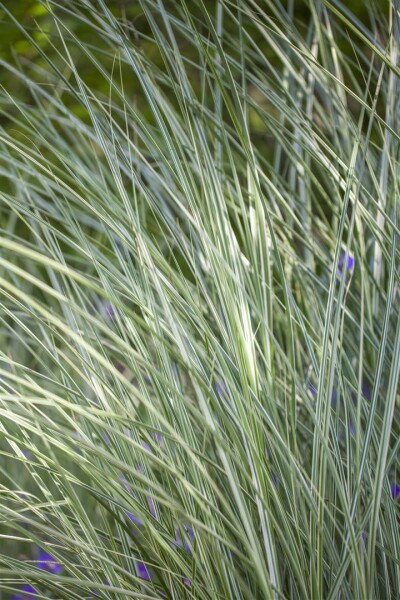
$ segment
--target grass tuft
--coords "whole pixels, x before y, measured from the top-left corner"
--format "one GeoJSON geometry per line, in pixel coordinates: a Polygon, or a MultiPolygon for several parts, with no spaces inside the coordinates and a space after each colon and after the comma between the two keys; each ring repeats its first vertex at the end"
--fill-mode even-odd
{"type": "Polygon", "coordinates": [[[0,60],[4,77],[0,98],[0,598],[125,599],[355,600],[400,598],[399,471],[400,276],[399,231],[399,18],[397,2],[368,5],[361,20],[340,2],[310,0],[302,13],[294,2],[143,0],[139,3],[39,0],[25,19],[7,3],[0,3],[3,20],[16,39],[14,51],[0,60]]]}

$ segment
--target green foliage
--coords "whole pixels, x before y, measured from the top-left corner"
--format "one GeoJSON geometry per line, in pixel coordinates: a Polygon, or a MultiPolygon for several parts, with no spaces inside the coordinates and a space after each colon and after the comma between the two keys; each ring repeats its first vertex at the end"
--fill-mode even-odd
{"type": "Polygon", "coordinates": [[[2,56],[0,155],[0,598],[36,597],[18,590],[30,584],[41,598],[294,599],[400,598],[400,557],[398,492],[400,331],[399,306],[399,134],[399,16],[395,1],[385,14],[373,3],[360,20],[338,1],[310,1],[305,12],[291,2],[242,0],[215,2],[143,0],[139,3],[74,0],[67,2],[27,2],[25,10],[0,3],[13,51],[2,56]]]}

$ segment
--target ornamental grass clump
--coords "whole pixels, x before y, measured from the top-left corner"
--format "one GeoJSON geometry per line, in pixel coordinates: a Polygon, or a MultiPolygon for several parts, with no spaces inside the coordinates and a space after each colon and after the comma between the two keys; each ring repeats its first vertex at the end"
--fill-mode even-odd
{"type": "Polygon", "coordinates": [[[0,117],[0,597],[64,599],[320,600],[393,599],[400,598],[399,373],[400,365],[399,272],[399,7],[397,2],[369,2],[358,16],[338,0],[298,2],[143,0],[133,3],[101,0],[37,0],[22,10],[18,3],[0,2],[2,26],[0,117]]]}

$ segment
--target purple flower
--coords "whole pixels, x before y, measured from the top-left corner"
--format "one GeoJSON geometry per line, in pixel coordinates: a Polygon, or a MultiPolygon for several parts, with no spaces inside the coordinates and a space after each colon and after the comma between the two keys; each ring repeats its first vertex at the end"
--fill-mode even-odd
{"type": "Polygon", "coordinates": [[[191,583],[189,579],[185,577],[184,579],[184,583],[187,587],[191,587],[191,583]]]}
{"type": "MultiPolygon", "coordinates": [[[[39,569],[44,570],[50,573],[57,574],[62,571],[62,565],[58,563],[54,557],[46,551],[40,548],[37,548],[37,558],[36,565],[39,569]]],[[[29,584],[24,584],[21,589],[21,591],[19,594],[12,596],[12,600],[27,600],[32,597],[28,594],[35,595],[39,593],[29,584]]]]}
{"type": "Polygon", "coordinates": [[[365,383],[363,383],[362,386],[362,393],[367,400],[371,400],[371,390],[369,386],[365,383]]]}
{"type": "MultiPolygon", "coordinates": [[[[126,514],[131,521],[135,523],[138,527],[142,527],[142,523],[140,519],[135,516],[129,511],[125,511],[126,514]]],[[[150,512],[154,519],[155,517],[156,519],[156,515],[155,506],[153,500],[149,497],[148,496],[147,500],[150,512]]],[[[128,491],[131,491],[128,484],[126,483],[125,482],[125,486],[128,491]]],[[[120,476],[123,481],[126,482],[126,479],[122,476],[120,476]]]]}
{"type": "Polygon", "coordinates": [[[310,383],[308,383],[307,386],[307,388],[313,398],[314,397],[316,396],[316,389],[314,385],[310,383]]]}
{"type": "Polygon", "coordinates": [[[360,542],[361,551],[366,552],[366,545],[367,535],[365,531],[363,531],[361,535],[360,542]]]}
{"type": "MultiPolygon", "coordinates": [[[[185,539],[185,547],[188,552],[191,553],[192,549],[192,545],[190,542],[194,543],[195,537],[194,532],[192,528],[187,526],[184,527],[185,531],[189,539],[185,539]]],[[[176,533],[176,537],[177,545],[183,548],[183,544],[179,528],[177,527],[175,529],[176,533]]]]}
{"type": "Polygon", "coordinates": [[[102,317],[107,321],[111,321],[115,319],[117,314],[117,312],[114,306],[108,301],[103,299],[99,299],[96,304],[97,304],[97,309],[102,317]]]}
{"type": "Polygon", "coordinates": [[[11,600],[28,600],[32,597],[28,594],[37,595],[37,592],[38,593],[35,588],[33,588],[30,584],[26,584],[22,586],[21,591],[19,594],[15,595],[12,596],[11,600]]]}
{"type": "Polygon", "coordinates": [[[400,485],[396,484],[392,484],[394,485],[391,485],[391,495],[394,500],[398,500],[396,499],[399,498],[400,494],[400,485]]]}
{"type": "Polygon", "coordinates": [[[350,253],[346,253],[346,251],[344,251],[341,256],[338,262],[337,277],[340,279],[343,273],[343,269],[346,265],[346,270],[351,274],[354,269],[355,264],[355,260],[354,256],[350,253]],[[346,258],[346,254],[347,256],[347,261],[346,258]]]}
{"type": "Polygon", "coordinates": [[[106,302],[104,306],[104,310],[105,316],[112,320],[116,317],[116,313],[115,309],[111,303],[107,302],[106,302]]]}
{"type": "Polygon", "coordinates": [[[218,395],[222,396],[224,395],[226,391],[226,387],[224,383],[222,382],[217,382],[216,386],[215,387],[216,392],[217,390],[218,395]]]}
{"type": "Polygon", "coordinates": [[[144,563],[140,561],[136,561],[137,576],[149,582],[151,578],[148,570],[144,563]]]}
{"type": "MultiPolygon", "coordinates": [[[[139,527],[141,527],[142,523],[140,519],[135,516],[134,514],[129,511],[125,511],[125,512],[129,519],[139,527]]],[[[124,483],[124,487],[125,487],[127,491],[133,495],[132,491],[125,477],[121,473],[120,478],[123,483],[124,483]]],[[[152,501],[149,497],[148,499],[149,507],[151,513],[154,518],[155,516],[155,511],[154,506],[152,501]]]]}
{"type": "Polygon", "coordinates": [[[107,445],[111,445],[111,441],[107,434],[103,434],[105,433],[101,434],[101,436],[103,440],[107,445]]]}
{"type": "Polygon", "coordinates": [[[155,506],[153,500],[152,501],[151,497],[148,497],[147,499],[149,507],[150,512],[154,519],[155,517],[156,519],[156,515],[155,506]]]}
{"type": "MultiPolygon", "coordinates": [[[[130,512],[129,511],[125,511],[125,512],[129,519],[139,527],[142,527],[143,524],[142,521],[130,512]]],[[[150,497],[149,499],[148,497],[149,508],[152,515],[155,519],[156,513],[155,515],[155,510],[153,502],[150,497]]]]}
{"type": "Polygon", "coordinates": [[[126,514],[131,521],[136,525],[139,527],[143,526],[142,525],[142,522],[130,512],[128,511],[126,511],[126,514]]]}
{"type": "MultiPolygon", "coordinates": [[[[312,397],[315,398],[317,394],[317,391],[315,387],[312,383],[307,383],[307,388],[312,397]]],[[[332,390],[331,400],[331,404],[333,408],[336,408],[337,400],[337,394],[335,389],[332,390]]]]}
{"type": "Polygon", "coordinates": [[[124,488],[125,487],[127,491],[131,493],[131,489],[127,482],[127,481],[124,475],[120,474],[122,475],[119,476],[121,480],[124,484],[124,488]]]}
{"type": "Polygon", "coordinates": [[[46,551],[40,548],[38,552],[38,556],[37,567],[40,569],[45,570],[51,573],[55,574],[59,574],[62,570],[62,565],[57,562],[55,558],[46,551]]]}

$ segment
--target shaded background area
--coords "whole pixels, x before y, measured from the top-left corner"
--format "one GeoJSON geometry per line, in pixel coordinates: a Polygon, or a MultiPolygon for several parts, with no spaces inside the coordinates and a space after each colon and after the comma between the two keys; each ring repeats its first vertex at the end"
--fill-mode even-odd
{"type": "MultiPolygon", "coordinates": [[[[49,65],[41,53],[43,51],[57,65],[57,55],[59,48],[53,45],[53,36],[57,41],[54,19],[42,2],[35,0],[26,0],[16,3],[6,2],[0,4],[0,24],[1,28],[0,49],[0,60],[13,64],[42,84],[45,80],[49,65]],[[19,23],[32,34],[31,40],[20,30],[19,23]]],[[[155,63],[162,65],[162,58],[150,37],[150,27],[138,0],[107,0],[106,5],[123,25],[129,24],[130,30],[136,30],[136,40],[147,57],[155,63]]],[[[342,12],[348,11],[368,27],[381,18],[382,11],[388,14],[391,4],[386,0],[375,0],[371,3],[360,0],[351,0],[339,6],[342,12]]],[[[99,38],[94,38],[94,28],[83,23],[79,25],[74,13],[82,3],[68,2],[68,7],[62,3],[62,23],[79,37],[98,46],[102,43],[99,38]]],[[[78,49],[73,59],[78,68],[80,75],[89,87],[106,96],[109,90],[108,81],[100,79],[98,73],[84,55],[78,49]]],[[[293,22],[295,27],[306,32],[310,17],[310,3],[303,0],[289,0],[283,4],[288,14],[293,15],[293,22]]],[[[25,84],[3,69],[2,74],[2,85],[12,97],[23,102],[30,102],[25,84]]],[[[124,79],[125,90],[132,95],[132,99],[150,120],[152,112],[146,108],[142,92],[133,80],[129,90],[129,80],[124,79]]],[[[196,57],[193,46],[186,40],[182,39],[179,44],[189,60],[193,61],[193,83],[196,88],[196,57]]],[[[352,48],[346,31],[335,32],[335,38],[340,48],[351,56],[352,48]]],[[[68,99],[68,107],[74,110],[78,118],[85,118],[85,112],[80,101],[74,102],[68,99]]],[[[107,52],[106,44],[103,39],[104,54],[100,60],[110,64],[116,63],[118,57],[107,52]]],[[[164,3],[169,11],[182,11],[182,1],[171,0],[164,3]]],[[[259,31],[254,28],[253,35],[254,43],[258,46],[264,45],[267,53],[270,52],[259,31]]],[[[203,3],[211,15],[216,14],[218,4],[217,0],[208,0],[203,3]]],[[[223,28],[235,38],[235,26],[225,18],[223,28]]],[[[253,129],[262,131],[262,125],[253,114],[253,129]]],[[[274,10],[281,11],[280,3],[273,1],[271,5],[271,17],[274,10]]],[[[7,127],[8,117],[3,111],[0,117],[1,125],[7,127]]],[[[196,14],[196,2],[189,0],[190,12],[196,14]]],[[[55,15],[61,14],[56,3],[50,2],[55,15]]],[[[61,74],[67,77],[72,76],[63,67],[60,60],[61,74]]],[[[388,28],[380,26],[378,30],[383,31],[388,28]]],[[[270,61],[274,62],[274,57],[271,53],[270,61]]],[[[91,3],[95,10],[96,1],[91,3]]],[[[60,79],[60,91],[63,86],[60,79]]],[[[383,45],[386,40],[380,40],[383,45]]]]}

